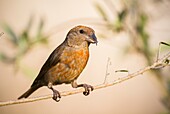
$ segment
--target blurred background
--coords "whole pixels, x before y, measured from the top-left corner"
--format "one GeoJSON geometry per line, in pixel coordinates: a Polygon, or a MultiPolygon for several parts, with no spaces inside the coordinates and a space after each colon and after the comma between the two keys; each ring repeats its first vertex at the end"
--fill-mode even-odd
{"type": "MultiPolygon", "coordinates": [[[[87,65],[78,80],[79,83],[87,83],[93,85],[102,84],[107,74],[107,83],[112,82],[117,79],[126,76],[128,73],[115,73],[116,70],[124,69],[132,73],[156,61],[156,55],[159,46],[159,42],[163,41],[170,44],[170,14],[169,10],[170,4],[169,0],[100,0],[31,0],[27,1],[21,0],[0,0],[0,86],[0,101],[4,101],[15,100],[28,89],[37,75],[40,69],[50,54],[65,38],[68,31],[73,27],[79,25],[85,25],[91,27],[95,30],[99,42],[97,46],[93,45],[90,46],[90,57],[87,65]]],[[[65,97],[58,103],[51,99],[30,103],[0,107],[0,114],[7,114],[11,113],[16,114],[28,114],[32,113],[41,114],[57,114],[55,113],[65,114],[69,113],[74,114],[104,114],[170,114],[170,68],[167,67],[160,70],[155,70],[148,72],[122,83],[106,88],[94,91],[87,97],[82,94],[78,94],[65,97]]],[[[41,88],[31,95],[31,97],[47,95],[53,93],[46,87],[41,88]]],[[[64,85],[54,86],[58,91],[74,90],[70,85],[64,85]]],[[[162,56],[170,50],[170,47],[162,45],[160,57],[162,56]]]]}

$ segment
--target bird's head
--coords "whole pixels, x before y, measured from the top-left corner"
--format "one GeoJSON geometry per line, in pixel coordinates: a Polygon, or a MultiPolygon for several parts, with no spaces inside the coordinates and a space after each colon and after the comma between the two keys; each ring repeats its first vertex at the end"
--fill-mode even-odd
{"type": "Polygon", "coordinates": [[[83,45],[86,44],[89,46],[92,42],[93,43],[97,44],[98,40],[97,42],[97,39],[95,35],[95,32],[92,28],[84,26],[78,25],[80,26],[77,26],[71,29],[68,33],[66,39],[66,41],[69,46],[74,46],[72,47],[77,46],[79,46],[83,44],[83,45]]]}

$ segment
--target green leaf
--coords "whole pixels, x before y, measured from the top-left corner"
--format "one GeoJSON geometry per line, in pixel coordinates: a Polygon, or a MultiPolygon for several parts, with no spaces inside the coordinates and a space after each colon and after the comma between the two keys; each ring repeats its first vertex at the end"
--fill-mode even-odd
{"type": "Polygon", "coordinates": [[[31,29],[34,17],[33,15],[31,16],[30,17],[28,23],[26,27],[25,32],[26,30],[28,34],[30,30],[31,29]]]}
{"type": "Polygon", "coordinates": [[[19,50],[19,55],[23,55],[26,51],[28,47],[29,44],[28,43],[26,38],[22,37],[19,39],[18,47],[19,45],[19,49],[18,52],[19,50]]]}
{"type": "Polygon", "coordinates": [[[127,70],[117,70],[114,72],[130,72],[127,70]]]}
{"type": "Polygon", "coordinates": [[[163,44],[167,46],[170,46],[170,44],[169,44],[165,42],[161,42],[159,43],[163,44]]]}
{"type": "Polygon", "coordinates": [[[100,5],[96,3],[95,6],[98,11],[102,17],[105,21],[109,21],[108,17],[104,10],[100,5]]]}
{"type": "Polygon", "coordinates": [[[9,25],[4,23],[3,25],[2,23],[2,26],[3,28],[10,37],[9,37],[12,42],[16,45],[18,44],[18,37],[17,36],[9,25]]]}
{"type": "Polygon", "coordinates": [[[166,46],[162,46],[161,49],[163,51],[169,50],[170,42],[166,43],[167,42],[161,42],[159,43],[164,45],[166,46]]]}
{"type": "Polygon", "coordinates": [[[29,19],[29,20],[25,29],[21,35],[20,34],[20,39],[25,39],[28,43],[30,41],[30,37],[29,33],[32,26],[33,21],[33,17],[32,15],[29,19]]]}
{"type": "Polygon", "coordinates": [[[44,25],[44,19],[43,21],[42,17],[39,23],[37,31],[36,38],[39,39],[43,37],[43,32],[42,34],[44,25]]]}
{"type": "Polygon", "coordinates": [[[0,53],[0,61],[6,62],[7,63],[11,63],[15,61],[15,59],[11,57],[9,57],[5,54],[4,53],[0,53]]]}
{"type": "Polygon", "coordinates": [[[2,61],[7,59],[7,56],[5,54],[1,53],[0,54],[0,60],[2,60],[2,61]]]}
{"type": "Polygon", "coordinates": [[[121,11],[118,15],[118,17],[121,23],[123,20],[124,20],[127,14],[127,9],[125,9],[121,11]]]}

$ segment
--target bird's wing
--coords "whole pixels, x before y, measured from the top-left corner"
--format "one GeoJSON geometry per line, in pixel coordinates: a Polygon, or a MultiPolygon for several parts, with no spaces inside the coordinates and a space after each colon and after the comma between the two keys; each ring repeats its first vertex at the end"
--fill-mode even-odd
{"type": "Polygon", "coordinates": [[[39,83],[40,84],[39,80],[40,81],[43,81],[40,83],[43,83],[44,79],[43,79],[45,75],[48,71],[48,70],[54,66],[60,61],[60,57],[63,51],[65,46],[63,44],[64,42],[56,48],[51,54],[44,64],[40,71],[38,75],[31,86],[31,87],[39,83]]]}

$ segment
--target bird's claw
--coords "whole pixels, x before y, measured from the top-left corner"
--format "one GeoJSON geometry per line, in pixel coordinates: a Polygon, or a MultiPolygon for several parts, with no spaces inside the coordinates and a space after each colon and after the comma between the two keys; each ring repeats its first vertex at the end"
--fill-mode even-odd
{"type": "Polygon", "coordinates": [[[59,102],[61,97],[60,93],[56,90],[53,90],[53,100],[56,100],[54,101],[59,102]]]}
{"type": "Polygon", "coordinates": [[[83,84],[83,86],[85,90],[83,93],[85,96],[89,95],[91,93],[89,92],[94,90],[93,86],[87,84],[83,84]]]}

